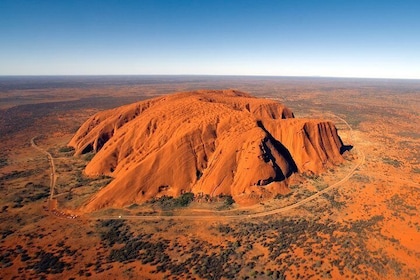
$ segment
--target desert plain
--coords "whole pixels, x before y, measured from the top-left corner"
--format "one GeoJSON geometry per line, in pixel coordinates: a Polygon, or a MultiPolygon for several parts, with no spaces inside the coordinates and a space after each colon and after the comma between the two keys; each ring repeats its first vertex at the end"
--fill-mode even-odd
{"type": "Polygon", "coordinates": [[[420,80],[410,80],[216,76],[53,76],[49,77],[0,77],[0,223],[0,242],[1,278],[6,279],[396,279],[419,279],[420,272],[420,80]],[[291,109],[296,117],[324,119],[334,123],[347,150],[343,152],[343,162],[320,173],[296,176],[289,184],[290,191],[269,199],[256,198],[252,203],[237,203],[221,196],[204,199],[196,197],[187,203],[177,198],[158,199],[117,207],[107,207],[91,211],[82,211],[87,202],[113,180],[112,175],[88,176],[84,169],[95,156],[93,152],[78,154],[68,145],[78,129],[89,117],[101,111],[175,92],[234,89],[259,97],[278,101],[291,109]]]}

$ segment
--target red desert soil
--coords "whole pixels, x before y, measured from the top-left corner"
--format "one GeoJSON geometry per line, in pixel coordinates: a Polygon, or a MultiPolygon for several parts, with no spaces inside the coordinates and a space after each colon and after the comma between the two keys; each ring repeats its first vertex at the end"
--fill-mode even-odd
{"type": "Polygon", "coordinates": [[[94,151],[95,155],[84,171],[90,176],[105,175],[115,177],[112,182],[93,196],[81,209],[88,212],[107,207],[119,207],[148,200],[165,195],[177,196],[185,192],[214,195],[224,194],[231,195],[238,203],[246,204],[248,199],[256,195],[269,198],[288,191],[288,178],[295,173],[317,174],[334,165],[342,162],[341,150],[343,146],[334,124],[328,121],[309,119],[295,119],[291,110],[277,101],[255,98],[245,93],[233,90],[214,91],[214,89],[168,95],[100,112],[88,119],[80,128],[69,143],[75,150],[77,155],[94,151]]]}

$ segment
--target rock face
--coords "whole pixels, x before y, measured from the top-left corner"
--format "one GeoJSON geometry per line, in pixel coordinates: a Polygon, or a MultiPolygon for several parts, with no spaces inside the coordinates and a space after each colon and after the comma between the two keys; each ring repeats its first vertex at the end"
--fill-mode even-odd
{"type": "Polygon", "coordinates": [[[326,121],[294,118],[292,111],[276,101],[255,98],[247,94],[233,90],[199,91],[168,95],[97,113],[85,122],[70,141],[69,145],[75,148],[77,155],[93,151],[97,153],[85,169],[86,174],[91,176],[106,175],[114,177],[112,182],[93,196],[89,202],[83,206],[83,210],[91,211],[110,206],[119,207],[165,195],[178,196],[184,191],[211,195],[230,194],[237,201],[252,195],[273,195],[287,191],[287,180],[293,173],[300,172],[318,173],[330,166],[343,161],[340,151],[342,143],[332,122],[326,121]]]}

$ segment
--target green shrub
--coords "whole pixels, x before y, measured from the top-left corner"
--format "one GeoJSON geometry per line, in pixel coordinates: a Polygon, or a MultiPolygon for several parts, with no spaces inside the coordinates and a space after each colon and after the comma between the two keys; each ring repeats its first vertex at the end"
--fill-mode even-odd
{"type": "Polygon", "coordinates": [[[224,204],[227,206],[229,206],[233,204],[234,202],[235,204],[234,198],[233,200],[232,196],[228,195],[226,197],[225,195],[225,200],[224,204]]]}
{"type": "Polygon", "coordinates": [[[73,147],[65,146],[63,148],[62,146],[59,150],[60,153],[63,153],[74,152],[74,148],[73,147]]]}
{"type": "Polygon", "coordinates": [[[187,207],[194,199],[194,194],[190,192],[187,192],[176,198],[174,198],[171,196],[167,196],[165,195],[159,198],[154,198],[149,202],[157,205],[161,208],[165,210],[170,210],[177,207],[187,207]]]}
{"type": "Polygon", "coordinates": [[[83,157],[85,161],[91,161],[95,155],[95,153],[91,152],[86,154],[85,153],[84,157],[83,157]]]}
{"type": "Polygon", "coordinates": [[[194,199],[194,194],[190,192],[188,192],[181,195],[181,196],[175,199],[175,206],[185,207],[189,205],[194,199]]]}

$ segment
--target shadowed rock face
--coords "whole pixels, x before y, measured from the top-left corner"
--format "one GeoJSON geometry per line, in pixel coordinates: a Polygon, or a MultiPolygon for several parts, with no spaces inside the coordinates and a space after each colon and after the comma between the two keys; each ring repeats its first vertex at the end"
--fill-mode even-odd
{"type": "Polygon", "coordinates": [[[77,155],[92,151],[97,153],[85,169],[87,175],[108,175],[115,178],[110,184],[93,196],[83,208],[87,212],[110,206],[119,207],[163,195],[178,196],[184,191],[214,195],[230,193],[236,201],[253,194],[276,194],[287,190],[287,178],[297,172],[306,172],[319,173],[327,167],[342,162],[340,151],[342,143],[333,124],[327,121],[303,119],[295,119],[291,110],[276,101],[255,98],[247,94],[233,90],[214,91],[208,90],[168,95],[97,113],[85,122],[70,141],[69,145],[75,148],[77,155]]]}

